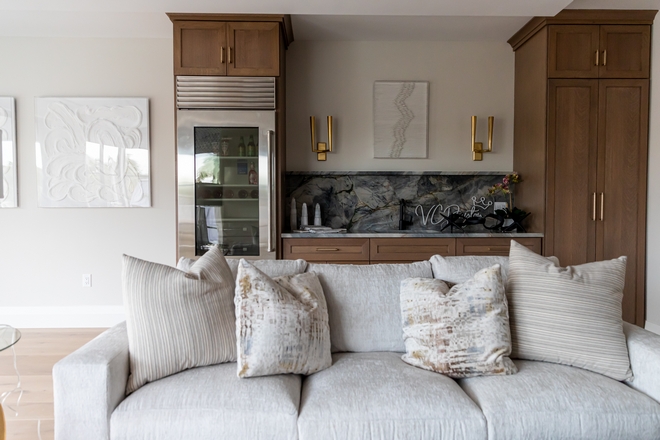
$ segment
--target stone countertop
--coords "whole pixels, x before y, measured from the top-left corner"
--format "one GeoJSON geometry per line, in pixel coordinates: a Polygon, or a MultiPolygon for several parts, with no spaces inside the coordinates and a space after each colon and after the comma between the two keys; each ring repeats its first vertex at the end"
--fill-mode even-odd
{"type": "Polygon", "coordinates": [[[324,234],[320,233],[282,233],[281,238],[488,238],[492,237],[501,238],[510,238],[523,237],[528,238],[539,237],[543,237],[544,233],[490,233],[486,232],[472,233],[450,233],[409,231],[409,232],[373,233],[328,233],[324,234]]]}

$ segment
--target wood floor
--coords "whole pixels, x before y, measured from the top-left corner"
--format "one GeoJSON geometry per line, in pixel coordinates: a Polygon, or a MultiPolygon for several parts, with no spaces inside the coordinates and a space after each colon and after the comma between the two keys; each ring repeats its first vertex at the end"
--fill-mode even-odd
{"type": "MultiPolygon", "coordinates": [[[[21,329],[22,338],[15,346],[17,368],[21,378],[22,398],[16,405],[18,393],[13,394],[6,399],[4,407],[7,430],[7,440],[54,440],[52,368],[55,363],[104,331],[106,329],[21,329]]],[[[11,348],[0,352],[0,394],[15,388],[18,383],[14,368],[14,358],[11,348]]]]}

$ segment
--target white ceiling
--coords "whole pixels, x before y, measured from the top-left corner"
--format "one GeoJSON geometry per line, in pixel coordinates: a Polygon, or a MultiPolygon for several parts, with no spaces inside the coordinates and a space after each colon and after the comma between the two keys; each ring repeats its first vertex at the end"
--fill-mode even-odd
{"type": "MultiPolygon", "coordinates": [[[[287,13],[292,15],[295,40],[488,40],[505,41],[533,16],[552,16],[571,4],[571,0],[238,0],[0,0],[0,36],[171,38],[172,26],[165,12],[272,13],[287,13]]],[[[657,8],[660,0],[575,0],[571,7],[635,8],[657,8]]]]}

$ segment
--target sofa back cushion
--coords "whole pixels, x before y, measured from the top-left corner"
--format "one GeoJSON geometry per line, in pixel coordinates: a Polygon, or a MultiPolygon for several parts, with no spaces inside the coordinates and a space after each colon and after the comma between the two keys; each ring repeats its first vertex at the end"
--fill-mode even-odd
{"type": "MultiPolygon", "coordinates": [[[[300,274],[305,272],[308,264],[305,260],[300,259],[294,260],[276,260],[265,259],[261,260],[248,260],[252,265],[260,270],[270,277],[288,276],[293,275],[300,274]]],[[[177,268],[184,271],[188,272],[196,260],[184,257],[181,257],[177,264],[177,268]]],[[[227,263],[235,279],[237,275],[238,267],[240,259],[234,258],[227,258],[227,263]]]]}
{"type": "Polygon", "coordinates": [[[371,265],[309,264],[307,270],[317,274],[324,291],[328,308],[332,352],[365,352],[384,351],[405,352],[400,305],[400,282],[407,278],[432,278],[431,262],[425,261],[411,264],[383,264],[371,265]]]}

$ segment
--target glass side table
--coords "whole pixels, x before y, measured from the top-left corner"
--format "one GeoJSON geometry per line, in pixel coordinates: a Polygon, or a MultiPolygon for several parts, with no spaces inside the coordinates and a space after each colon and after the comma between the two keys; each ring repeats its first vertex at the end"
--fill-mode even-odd
{"type": "MultiPolygon", "coordinates": [[[[0,352],[14,346],[21,338],[21,334],[19,330],[7,325],[0,325],[0,352]]],[[[0,440],[5,440],[6,436],[6,427],[4,413],[4,411],[1,404],[0,407],[0,440]]],[[[15,391],[20,391],[20,377],[19,375],[18,386],[14,390],[4,393],[0,396],[2,401],[2,402],[11,394],[15,391]]],[[[16,368],[16,356],[14,352],[14,366],[18,375],[18,372],[16,368]]]]}

